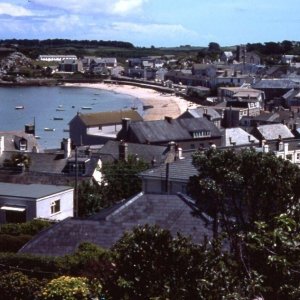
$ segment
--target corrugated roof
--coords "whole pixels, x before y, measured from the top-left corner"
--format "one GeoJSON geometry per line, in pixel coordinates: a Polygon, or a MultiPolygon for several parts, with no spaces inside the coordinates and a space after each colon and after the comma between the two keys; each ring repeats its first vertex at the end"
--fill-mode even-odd
{"type": "Polygon", "coordinates": [[[0,196],[9,197],[15,197],[24,198],[37,199],[58,193],[73,189],[72,187],[68,186],[45,185],[39,184],[20,184],[6,183],[0,182],[0,196]]]}
{"type": "Polygon", "coordinates": [[[85,114],[79,113],[79,117],[86,126],[95,126],[102,125],[117,124],[121,124],[123,118],[129,118],[133,121],[142,121],[143,119],[137,111],[133,110],[121,110],[119,111],[101,112],[91,113],[87,113],[85,114]]]}

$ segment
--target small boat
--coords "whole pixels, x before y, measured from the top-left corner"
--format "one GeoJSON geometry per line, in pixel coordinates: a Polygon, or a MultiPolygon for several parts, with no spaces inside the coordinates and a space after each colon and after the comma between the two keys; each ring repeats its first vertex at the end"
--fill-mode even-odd
{"type": "Polygon", "coordinates": [[[36,135],[35,136],[36,139],[40,139],[40,136],[36,135]]]}
{"type": "Polygon", "coordinates": [[[50,128],[46,127],[45,129],[44,127],[44,131],[55,131],[55,128],[50,128]]]}
{"type": "Polygon", "coordinates": [[[82,107],[81,108],[81,109],[86,110],[91,110],[93,108],[91,107],[84,106],[82,107]]]}
{"type": "Polygon", "coordinates": [[[56,108],[56,111],[65,111],[65,109],[61,108],[56,108]]]}
{"type": "Polygon", "coordinates": [[[16,111],[17,110],[24,109],[24,106],[20,105],[19,106],[15,106],[16,111]]]}
{"type": "Polygon", "coordinates": [[[63,120],[63,118],[61,117],[54,117],[53,120],[63,120]]]}
{"type": "Polygon", "coordinates": [[[68,129],[63,129],[63,132],[70,132],[70,130],[68,129]]]}

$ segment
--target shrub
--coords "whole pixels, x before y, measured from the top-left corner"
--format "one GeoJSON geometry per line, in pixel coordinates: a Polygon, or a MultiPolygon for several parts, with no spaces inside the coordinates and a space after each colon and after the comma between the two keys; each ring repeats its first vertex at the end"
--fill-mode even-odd
{"type": "Polygon", "coordinates": [[[0,234],[0,252],[16,252],[32,238],[30,235],[23,235],[15,236],[4,234],[0,234]]]}

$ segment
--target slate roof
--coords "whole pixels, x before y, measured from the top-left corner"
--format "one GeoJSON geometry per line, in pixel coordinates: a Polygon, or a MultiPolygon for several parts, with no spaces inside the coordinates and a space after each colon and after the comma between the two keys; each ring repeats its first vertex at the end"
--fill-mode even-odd
{"type": "Polygon", "coordinates": [[[232,146],[232,143],[235,143],[235,145],[242,145],[253,144],[249,141],[254,141],[252,142],[257,143],[260,141],[254,137],[244,130],[241,128],[237,127],[235,128],[228,128],[221,131],[222,133],[222,141],[221,146],[224,147],[228,146],[232,146]]]}
{"type": "MultiPolygon", "coordinates": [[[[183,159],[177,160],[171,163],[169,163],[169,179],[170,181],[174,181],[187,182],[191,176],[198,175],[198,171],[194,166],[192,163],[192,157],[191,157],[183,159]]],[[[150,169],[140,173],[139,176],[142,178],[156,178],[160,180],[165,177],[167,166],[168,165],[164,164],[156,168],[150,169]]]]}
{"type": "Polygon", "coordinates": [[[87,127],[97,126],[102,125],[117,124],[121,124],[123,118],[129,118],[133,121],[142,121],[143,119],[137,111],[133,110],[122,110],[120,111],[99,112],[93,113],[78,113],[78,116],[87,127]]]}
{"type": "Polygon", "coordinates": [[[115,206],[107,211],[95,215],[89,219],[78,219],[70,218],[58,223],[47,229],[41,232],[25,245],[19,252],[24,253],[28,253],[41,255],[60,256],[73,253],[82,242],[90,242],[105,248],[109,248],[115,244],[117,240],[121,238],[125,231],[132,230],[135,226],[147,224],[152,225],[157,225],[165,229],[170,230],[171,234],[175,236],[178,232],[185,236],[190,236],[193,242],[198,243],[203,242],[204,236],[211,237],[211,228],[205,220],[198,216],[195,216],[196,209],[192,202],[178,195],[161,195],[143,194],[141,193],[135,197],[115,206]]]}
{"type": "Polygon", "coordinates": [[[73,188],[69,186],[42,185],[40,184],[22,184],[6,183],[0,182],[0,196],[5,197],[13,197],[33,199],[37,199],[49,196],[53,194],[64,192],[69,190],[73,190],[73,188]]]}
{"type": "MultiPolygon", "coordinates": [[[[220,133],[219,129],[211,122],[204,118],[185,118],[183,119],[161,120],[152,121],[136,122],[130,123],[129,135],[127,135],[127,140],[130,141],[132,136],[136,137],[139,143],[148,143],[176,141],[191,140],[192,138],[192,132],[196,132],[202,130],[207,130],[211,132],[211,137],[219,137],[220,133]]],[[[124,134],[123,130],[121,130],[118,135],[118,139],[122,139],[124,134]]],[[[126,134],[124,138],[126,138],[126,134]]]]}
{"type": "MultiPolygon", "coordinates": [[[[131,143],[127,143],[128,147],[128,155],[135,155],[142,159],[146,162],[151,163],[154,157],[156,162],[160,163],[164,161],[168,152],[168,147],[166,146],[153,145],[141,144],[131,143]]],[[[115,160],[119,160],[119,149],[120,141],[108,141],[101,149],[99,152],[102,161],[107,157],[106,159],[110,160],[109,157],[115,160]]]]}
{"type": "Polygon", "coordinates": [[[188,109],[178,118],[186,118],[190,117],[197,118],[201,118],[207,115],[211,116],[211,120],[220,119],[221,119],[221,115],[214,109],[210,107],[199,107],[192,109],[188,109]]]}
{"type": "Polygon", "coordinates": [[[294,81],[286,79],[261,79],[261,80],[253,84],[252,85],[253,88],[258,89],[268,89],[272,88],[283,89],[291,89],[297,86],[298,86],[294,81]]]}
{"type": "Polygon", "coordinates": [[[21,138],[25,138],[27,141],[27,147],[28,151],[32,151],[34,148],[39,149],[40,149],[40,147],[37,140],[34,135],[25,133],[24,131],[0,131],[0,136],[4,136],[4,151],[13,151],[18,150],[15,144],[15,140],[17,140],[21,138]]]}
{"type": "Polygon", "coordinates": [[[278,139],[278,138],[280,135],[282,139],[290,138],[294,138],[294,136],[286,125],[282,124],[268,124],[266,125],[261,125],[257,127],[257,129],[265,140],[273,140],[278,139]]]}

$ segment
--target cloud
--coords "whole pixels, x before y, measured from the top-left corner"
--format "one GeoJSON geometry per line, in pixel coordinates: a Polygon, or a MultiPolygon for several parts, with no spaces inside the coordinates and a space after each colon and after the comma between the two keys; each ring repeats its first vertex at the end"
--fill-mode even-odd
{"type": "Polygon", "coordinates": [[[85,14],[94,15],[99,13],[109,15],[122,15],[135,14],[137,11],[141,11],[143,4],[149,0],[79,0],[81,1],[75,0],[34,0],[34,3],[45,9],[51,10],[51,9],[60,10],[71,13],[81,14],[85,14]]]}
{"type": "Polygon", "coordinates": [[[31,11],[23,7],[16,5],[15,5],[8,3],[0,3],[0,15],[8,15],[13,17],[17,17],[32,16],[33,14],[31,11]]]}

